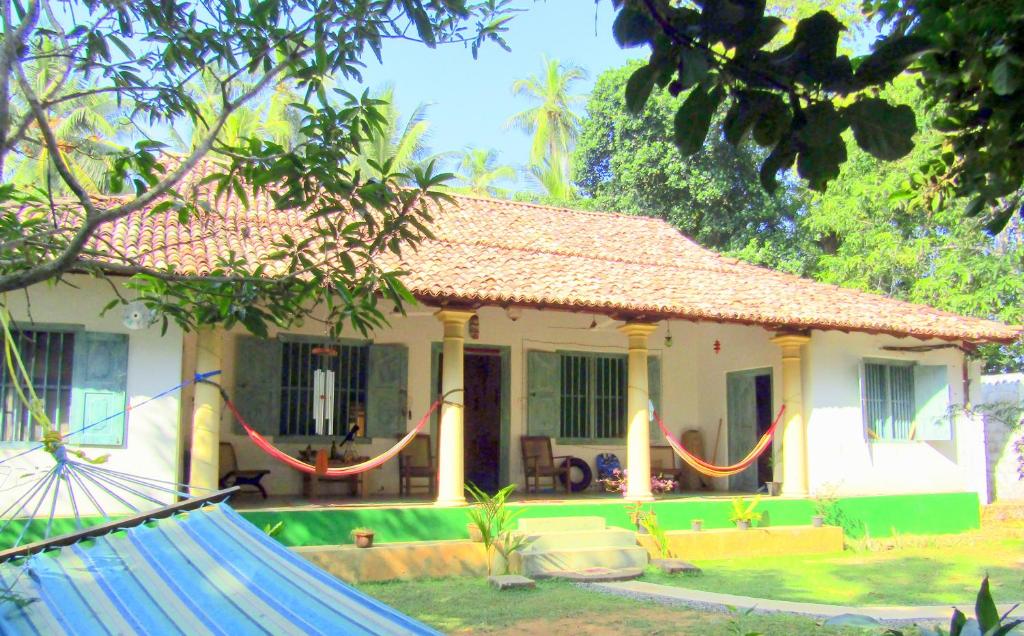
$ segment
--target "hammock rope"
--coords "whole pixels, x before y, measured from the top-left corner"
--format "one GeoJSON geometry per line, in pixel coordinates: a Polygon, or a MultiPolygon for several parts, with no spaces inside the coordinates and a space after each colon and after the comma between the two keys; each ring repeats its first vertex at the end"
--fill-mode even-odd
{"type": "Polygon", "coordinates": [[[273,458],[301,472],[335,478],[353,476],[377,468],[395,457],[415,438],[429,421],[431,416],[445,402],[446,394],[433,402],[427,411],[414,428],[410,431],[393,446],[379,455],[363,462],[349,466],[331,468],[307,463],[278,448],[250,425],[245,419],[227,393],[218,383],[208,380],[202,381],[217,388],[225,404],[236,420],[240,424],[257,447],[273,458]]]}
{"type": "Polygon", "coordinates": [[[727,477],[738,474],[752,465],[771,445],[775,433],[785,410],[785,405],[781,406],[776,417],[769,428],[761,437],[748,454],[741,460],[734,464],[726,466],[720,466],[712,464],[689,452],[683,445],[668,429],[654,407],[653,403],[649,401],[649,416],[651,420],[656,422],[671,447],[684,462],[699,473],[712,477],[727,477]]]}

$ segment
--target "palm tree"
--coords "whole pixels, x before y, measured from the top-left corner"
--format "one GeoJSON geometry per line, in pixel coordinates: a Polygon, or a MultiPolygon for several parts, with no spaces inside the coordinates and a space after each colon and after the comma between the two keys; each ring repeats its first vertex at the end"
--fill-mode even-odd
{"type": "MultiPolygon", "coordinates": [[[[94,93],[53,105],[47,110],[47,123],[54,135],[63,160],[80,184],[91,193],[103,192],[110,188],[105,178],[108,168],[115,154],[124,148],[116,141],[129,130],[127,119],[122,116],[124,111],[108,93],[94,93]]],[[[57,173],[49,150],[43,141],[38,123],[34,120],[26,132],[25,139],[17,147],[11,173],[11,181],[17,184],[45,188],[55,194],[68,194],[67,185],[57,173]]],[[[63,73],[63,58],[45,53],[53,51],[53,44],[45,39],[41,45],[39,58],[28,70],[27,74],[37,95],[44,94],[58,73],[63,73]]],[[[64,93],[88,92],[92,85],[87,78],[78,76],[70,78],[64,93]]],[[[13,104],[14,109],[21,110],[27,107],[16,99],[13,104]]]]}
{"type": "Polygon", "coordinates": [[[426,118],[427,105],[422,103],[417,106],[403,125],[401,114],[394,102],[394,87],[388,86],[373,97],[383,103],[378,108],[382,121],[380,129],[370,134],[368,139],[360,143],[359,153],[352,158],[352,167],[359,170],[363,177],[381,179],[386,166],[390,174],[404,173],[417,166],[443,157],[440,155],[430,155],[426,142],[431,124],[426,118]]]}
{"type": "Polygon", "coordinates": [[[516,172],[512,167],[505,165],[497,165],[498,157],[497,153],[494,149],[468,148],[461,154],[456,174],[459,185],[452,190],[460,191],[480,196],[507,197],[508,189],[497,186],[499,182],[516,180],[516,172]]]}
{"type": "Polygon", "coordinates": [[[550,202],[566,203],[576,197],[576,188],[569,178],[568,173],[561,165],[553,165],[547,160],[543,164],[530,166],[529,174],[539,191],[543,193],[544,198],[550,202]]]}
{"type": "Polygon", "coordinates": [[[582,102],[585,96],[569,93],[574,84],[586,78],[586,72],[578,66],[561,64],[557,59],[548,59],[545,55],[542,59],[543,73],[540,77],[536,75],[515,81],[512,86],[512,94],[527,96],[536,105],[514,115],[507,121],[506,126],[518,129],[533,135],[530,158],[530,165],[542,166],[546,158],[551,165],[563,165],[568,174],[568,156],[575,142],[581,119],[574,110],[574,106],[582,102]]]}

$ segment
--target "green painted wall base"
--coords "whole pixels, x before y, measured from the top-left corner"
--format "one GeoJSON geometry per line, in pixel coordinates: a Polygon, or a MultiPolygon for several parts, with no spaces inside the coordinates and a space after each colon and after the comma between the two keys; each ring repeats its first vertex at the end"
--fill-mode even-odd
{"type": "MultiPolygon", "coordinates": [[[[284,524],[277,538],[287,546],[335,545],[351,543],[349,532],[359,526],[374,528],[377,542],[447,540],[467,538],[468,519],[465,508],[436,508],[429,505],[240,511],[243,516],[261,528],[283,520],[284,524]]],[[[952,534],[980,528],[980,505],[976,493],[924,494],[840,498],[826,511],[827,523],[844,527],[847,538],[888,537],[898,534],[952,534]]],[[[729,516],[733,507],[729,497],[707,498],[696,497],[656,501],[653,505],[661,525],[667,530],[689,529],[691,520],[702,518],[707,529],[732,527],[729,516]]],[[[559,503],[511,503],[510,508],[521,510],[521,517],[601,516],[612,527],[631,528],[624,502],[614,499],[559,503]]],[[[756,508],[764,514],[761,524],[768,526],[808,525],[816,510],[814,499],[764,498],[756,508]]],[[[22,531],[22,522],[12,521],[0,534],[0,549],[11,546],[22,531]]],[[[46,519],[36,519],[24,534],[21,545],[41,539],[46,529],[46,519]]],[[[53,521],[50,537],[73,532],[77,529],[72,518],[58,518],[53,521]]],[[[82,519],[86,527],[105,521],[99,517],[82,519]]]]}
{"type": "MultiPolygon", "coordinates": [[[[285,523],[277,538],[287,546],[350,544],[349,531],[360,526],[375,529],[377,542],[447,540],[467,538],[468,519],[465,508],[434,508],[427,504],[409,507],[395,506],[257,511],[241,511],[243,516],[260,527],[281,521],[285,523]]],[[[938,493],[925,494],[839,498],[826,512],[827,523],[842,526],[848,537],[889,537],[895,534],[951,534],[980,528],[980,505],[976,493],[938,493]]],[[[731,498],[664,499],[653,504],[661,525],[668,530],[689,529],[691,520],[703,519],[705,528],[730,528],[731,498]]],[[[586,502],[509,504],[510,508],[521,510],[521,517],[602,516],[611,527],[631,528],[624,502],[591,500],[586,502]]],[[[764,514],[761,525],[776,526],[808,525],[816,511],[815,501],[808,499],[762,498],[757,509],[764,514]]]]}

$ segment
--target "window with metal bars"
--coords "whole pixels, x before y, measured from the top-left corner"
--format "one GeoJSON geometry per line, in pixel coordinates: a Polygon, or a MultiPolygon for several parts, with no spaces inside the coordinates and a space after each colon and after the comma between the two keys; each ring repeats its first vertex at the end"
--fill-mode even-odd
{"type": "Polygon", "coordinates": [[[281,383],[280,435],[288,436],[313,436],[336,437],[344,436],[356,426],[355,436],[364,437],[366,433],[367,378],[369,348],[365,345],[349,345],[332,342],[284,342],[283,347],[281,383]]]}
{"type": "MultiPolygon", "coordinates": [[[[73,358],[75,334],[69,331],[22,330],[13,333],[17,347],[36,395],[40,400],[48,419],[63,432],[67,432],[72,399],[73,358]]],[[[2,419],[0,423],[0,442],[24,442],[39,441],[42,436],[42,423],[35,418],[17,394],[16,384],[10,376],[5,362],[0,367],[0,398],[3,406],[2,419]]],[[[19,381],[20,388],[27,394],[27,388],[19,381]]]]}
{"type": "Polygon", "coordinates": [[[864,402],[865,416],[868,428],[874,438],[886,440],[910,440],[916,410],[915,399],[914,372],[912,365],[892,363],[864,363],[864,402]]]}
{"type": "Polygon", "coordinates": [[[622,356],[599,355],[583,353],[560,353],[560,437],[567,439],[615,439],[625,437],[626,393],[626,358],[622,356]]]}

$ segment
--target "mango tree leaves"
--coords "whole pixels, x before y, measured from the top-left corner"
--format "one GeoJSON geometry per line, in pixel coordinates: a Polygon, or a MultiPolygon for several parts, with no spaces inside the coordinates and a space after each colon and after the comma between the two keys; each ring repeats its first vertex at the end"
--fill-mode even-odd
{"type": "Polygon", "coordinates": [[[674,121],[674,141],[684,156],[692,155],[703,147],[713,117],[724,96],[724,90],[717,85],[709,90],[702,86],[695,87],[677,111],[674,121]]]}
{"type": "Polygon", "coordinates": [[[877,158],[885,160],[899,159],[909,153],[913,147],[913,137],[917,130],[914,111],[907,105],[894,106],[879,98],[860,99],[846,108],[845,112],[857,142],[860,147],[877,158]]]}
{"type": "MultiPolygon", "coordinates": [[[[629,112],[641,113],[655,85],[664,85],[669,76],[668,91],[683,100],[674,117],[674,140],[682,155],[691,156],[704,146],[716,111],[724,103],[728,111],[721,121],[724,137],[735,146],[749,138],[770,150],[760,170],[761,185],[770,191],[778,187],[777,173],[796,165],[800,176],[814,189],[823,190],[837,175],[847,155],[842,131],[852,127],[855,142],[874,157],[897,160],[911,150],[916,129],[912,110],[860,93],[881,88],[931,48],[929,40],[897,33],[882,40],[871,54],[855,62],[839,52],[839,37],[846,27],[828,11],[820,11],[798,22],[789,41],[781,44],[774,41],[785,25],[779,18],[765,15],[765,0],[708,0],[683,7],[670,0],[612,0],[619,12],[613,29],[616,40],[622,47],[650,46],[650,62],[630,75],[624,95],[629,112]],[[859,97],[844,109],[833,105],[849,95],[859,97]]],[[[1000,73],[1004,88],[1016,88],[1007,73],[1000,73]]]]}

